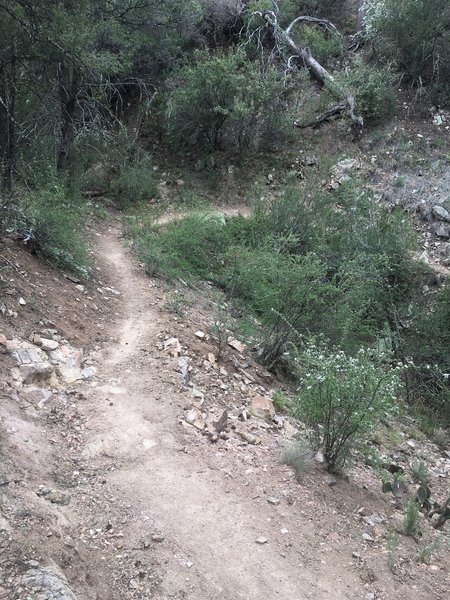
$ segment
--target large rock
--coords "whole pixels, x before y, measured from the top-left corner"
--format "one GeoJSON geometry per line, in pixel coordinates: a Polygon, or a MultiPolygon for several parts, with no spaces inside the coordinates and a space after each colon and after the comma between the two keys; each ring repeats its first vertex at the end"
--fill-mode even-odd
{"type": "Polygon", "coordinates": [[[443,223],[436,224],[434,228],[434,232],[437,237],[443,239],[450,239],[450,225],[447,225],[443,223]]]}
{"type": "Polygon", "coordinates": [[[442,221],[449,222],[450,222],[450,215],[449,211],[444,208],[445,207],[439,205],[435,205],[432,209],[432,213],[435,218],[442,221]]]}
{"type": "Polygon", "coordinates": [[[66,345],[61,345],[55,350],[49,353],[53,364],[54,364],[58,376],[63,383],[69,384],[84,378],[81,365],[83,356],[83,349],[76,349],[66,345]]]}
{"type": "Polygon", "coordinates": [[[20,378],[24,384],[43,383],[51,383],[54,378],[54,368],[49,361],[45,352],[28,342],[24,342],[16,339],[13,339],[6,342],[6,347],[16,361],[19,368],[20,378]]]}
{"type": "Polygon", "coordinates": [[[265,396],[258,395],[253,398],[251,402],[251,410],[254,415],[263,418],[269,417],[274,415],[275,411],[273,403],[271,399],[265,396]]]}
{"type": "Polygon", "coordinates": [[[75,596],[69,587],[66,577],[56,566],[40,567],[29,569],[21,578],[21,584],[38,592],[32,597],[38,600],[76,600],[75,596]]]}

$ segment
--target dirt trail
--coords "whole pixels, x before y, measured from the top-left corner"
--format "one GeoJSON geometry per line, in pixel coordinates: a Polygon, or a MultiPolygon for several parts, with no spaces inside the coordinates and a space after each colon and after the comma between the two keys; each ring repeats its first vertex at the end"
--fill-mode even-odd
{"type": "MultiPolygon", "coordinates": [[[[313,525],[308,521],[303,524],[294,544],[286,544],[270,506],[256,509],[245,485],[229,490],[229,478],[222,472],[215,470],[193,451],[183,452],[183,429],[177,425],[182,395],[172,383],[180,375],[162,366],[154,347],[165,327],[164,315],[156,306],[154,285],[135,263],[121,242],[119,229],[111,229],[98,238],[99,259],[109,279],[122,294],[117,342],[102,352],[99,362],[98,383],[91,388],[90,434],[84,447],[84,457],[94,464],[107,458],[116,460],[120,466],[108,475],[108,484],[117,498],[128,507],[131,514],[128,536],[135,536],[137,545],[145,524],[149,522],[164,535],[166,571],[161,584],[161,598],[185,598],[195,600],[254,600],[271,599],[290,600],[304,598],[359,598],[362,592],[354,572],[343,573],[338,563],[335,572],[311,550],[318,567],[306,570],[302,539],[314,540],[313,525]],[[268,543],[260,545],[255,542],[260,536],[268,538],[268,543]]],[[[288,512],[280,515],[288,528],[299,526],[288,512]]]]}

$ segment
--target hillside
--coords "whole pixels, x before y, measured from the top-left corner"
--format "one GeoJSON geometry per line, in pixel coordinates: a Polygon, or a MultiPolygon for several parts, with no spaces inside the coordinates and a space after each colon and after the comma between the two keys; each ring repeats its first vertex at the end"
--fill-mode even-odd
{"type": "Polygon", "coordinates": [[[260,600],[264,599],[441,600],[449,595],[450,549],[450,208],[449,7],[446,0],[196,0],[33,3],[5,0],[0,11],[0,600],[260,600]]]}

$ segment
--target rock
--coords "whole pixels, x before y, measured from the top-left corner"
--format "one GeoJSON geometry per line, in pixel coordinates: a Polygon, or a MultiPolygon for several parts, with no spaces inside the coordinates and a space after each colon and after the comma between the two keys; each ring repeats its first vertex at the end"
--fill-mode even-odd
{"type": "Polygon", "coordinates": [[[83,379],[89,379],[94,376],[96,372],[96,368],[92,366],[88,366],[90,367],[86,367],[81,370],[81,375],[83,379]]]}
{"type": "Polygon", "coordinates": [[[55,490],[56,491],[52,491],[44,497],[48,500],[52,503],[60,505],[65,506],[69,504],[71,499],[70,495],[64,492],[55,490]]]}
{"type": "Polygon", "coordinates": [[[131,579],[128,584],[130,589],[134,589],[134,590],[139,588],[139,586],[136,580],[135,579],[131,579]]]}
{"type": "Polygon", "coordinates": [[[325,460],[323,453],[320,451],[318,451],[314,457],[314,459],[317,463],[322,464],[326,461],[325,460]]]}
{"type": "Polygon", "coordinates": [[[275,411],[273,403],[271,399],[265,396],[255,396],[251,402],[251,410],[253,414],[259,417],[264,418],[272,416],[275,414],[275,411]]]}
{"type": "Polygon", "coordinates": [[[285,419],[282,426],[283,428],[283,435],[284,437],[289,439],[295,437],[299,432],[299,430],[292,425],[287,419],[285,419]]]}
{"type": "Polygon", "coordinates": [[[22,297],[20,297],[18,301],[19,305],[24,306],[27,304],[24,298],[22,297]]]}
{"type": "Polygon", "coordinates": [[[191,567],[195,564],[191,561],[188,561],[186,564],[186,565],[188,569],[193,568],[191,567]]]}
{"type": "Polygon", "coordinates": [[[373,537],[366,533],[363,533],[362,535],[362,539],[366,542],[368,542],[372,543],[376,540],[373,537]]]}
{"type": "Polygon", "coordinates": [[[59,347],[59,343],[56,341],[50,339],[44,338],[40,338],[40,345],[43,351],[50,352],[55,350],[59,347]]]}
{"type": "Polygon", "coordinates": [[[194,408],[186,412],[185,421],[189,424],[195,427],[200,430],[204,430],[205,424],[201,411],[196,408],[194,408]]]}
{"type": "Polygon", "coordinates": [[[432,207],[432,213],[435,218],[442,221],[449,222],[450,224],[450,213],[443,207],[439,205],[436,205],[432,207]]]}
{"type": "Polygon", "coordinates": [[[268,538],[261,536],[254,541],[258,544],[261,545],[267,544],[266,543],[268,542],[268,538]]]}
{"type": "Polygon", "coordinates": [[[328,486],[333,487],[338,483],[337,479],[332,475],[326,475],[324,479],[325,482],[328,486]]]}
{"type": "Polygon", "coordinates": [[[443,239],[450,239],[450,226],[443,223],[441,223],[435,225],[434,230],[436,237],[443,239]]]}
{"type": "Polygon", "coordinates": [[[361,560],[361,555],[357,552],[352,552],[352,557],[359,560],[360,558],[361,560]]]}
{"type": "Polygon", "coordinates": [[[176,184],[179,187],[181,187],[185,185],[185,184],[184,180],[180,179],[177,179],[176,184]]]}
{"type": "Polygon", "coordinates": [[[197,338],[202,340],[205,339],[206,335],[204,332],[199,330],[200,331],[195,332],[195,335],[197,338]]]}
{"type": "Polygon", "coordinates": [[[238,351],[239,353],[243,353],[246,349],[246,345],[237,340],[233,338],[229,338],[227,341],[229,346],[234,349],[238,351]]]}
{"type": "Polygon", "coordinates": [[[2,346],[6,347],[7,345],[7,338],[2,334],[0,334],[0,346],[2,346]]]}
{"type": "Polygon", "coordinates": [[[55,364],[57,374],[63,383],[69,384],[79,380],[83,379],[81,364],[83,356],[83,350],[64,345],[60,345],[58,348],[50,353],[53,364],[55,364]]]}
{"type": "Polygon", "coordinates": [[[255,445],[260,442],[259,441],[257,437],[252,434],[247,432],[241,431],[237,432],[243,440],[250,444],[255,445]]]}
{"type": "Polygon", "coordinates": [[[370,592],[365,595],[365,599],[363,600],[375,600],[376,597],[375,594],[376,593],[370,592]]]}
{"type": "Polygon", "coordinates": [[[66,578],[62,572],[55,564],[51,566],[34,568],[27,571],[21,578],[21,585],[34,589],[39,590],[40,594],[37,598],[48,600],[76,600],[76,597],[70,589],[66,578]]]}
{"type": "Polygon", "coordinates": [[[164,348],[165,350],[170,349],[169,355],[170,354],[175,357],[178,357],[181,353],[182,350],[181,345],[177,337],[172,337],[164,341],[164,348]]]}
{"type": "Polygon", "coordinates": [[[153,534],[151,538],[153,542],[155,542],[160,543],[164,541],[165,537],[161,534],[153,534]]]}
{"type": "Polygon", "coordinates": [[[280,500],[278,498],[274,497],[268,497],[267,500],[268,503],[275,506],[279,504],[280,502],[280,500]]]}
{"type": "Polygon", "coordinates": [[[212,353],[208,353],[208,360],[211,365],[215,365],[216,363],[216,356],[212,353]]]}
{"type": "Polygon", "coordinates": [[[225,409],[222,413],[218,421],[214,421],[213,424],[218,434],[219,433],[220,433],[226,429],[228,422],[228,411],[225,409]]]}
{"type": "Polygon", "coordinates": [[[301,159],[301,163],[306,166],[313,166],[317,164],[318,162],[317,158],[315,156],[311,155],[306,155],[305,157],[301,159]]]}
{"type": "Polygon", "coordinates": [[[190,377],[189,368],[189,362],[188,358],[184,357],[181,357],[178,361],[178,363],[184,388],[188,385],[190,377]]]}

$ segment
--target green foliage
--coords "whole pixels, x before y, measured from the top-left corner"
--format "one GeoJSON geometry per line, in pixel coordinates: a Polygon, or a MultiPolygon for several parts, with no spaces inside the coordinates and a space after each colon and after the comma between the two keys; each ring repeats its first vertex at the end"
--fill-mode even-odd
{"type": "Polygon", "coordinates": [[[284,127],[278,127],[283,119],[287,118],[283,97],[284,86],[281,75],[271,68],[263,79],[258,63],[249,61],[241,51],[230,50],[226,53],[220,52],[213,54],[206,52],[197,52],[194,57],[194,63],[184,66],[169,82],[170,90],[166,115],[168,140],[177,150],[196,145],[199,149],[211,150],[223,147],[241,152],[245,150],[258,147],[270,138],[270,134],[284,127]]]}
{"type": "Polygon", "coordinates": [[[413,536],[417,534],[419,529],[419,506],[415,498],[410,498],[407,503],[405,508],[404,519],[404,533],[409,536],[413,536]]]}
{"type": "Polygon", "coordinates": [[[156,181],[154,177],[151,162],[145,157],[139,157],[126,163],[120,164],[116,169],[116,173],[110,182],[109,191],[116,199],[118,207],[122,209],[154,199],[158,193],[158,189],[156,181]]]}
{"type": "Polygon", "coordinates": [[[405,73],[408,79],[417,85],[428,85],[434,98],[445,102],[450,99],[450,5],[447,0],[369,0],[366,4],[368,32],[372,39],[376,52],[388,60],[395,60],[400,70],[405,73]]]}
{"type": "Polygon", "coordinates": [[[14,210],[10,207],[4,207],[4,213],[8,227],[23,239],[31,251],[40,254],[59,267],[86,274],[88,263],[88,248],[85,229],[86,208],[79,199],[71,197],[64,186],[58,183],[32,193],[28,192],[22,192],[19,203],[14,210]]]}
{"type": "Polygon", "coordinates": [[[398,557],[399,543],[399,535],[393,530],[389,530],[387,538],[388,562],[390,569],[394,571],[397,561],[398,557]]]}
{"type": "Polygon", "coordinates": [[[300,480],[307,468],[313,461],[313,453],[310,445],[306,439],[299,439],[290,442],[283,447],[281,455],[281,462],[286,465],[292,467],[296,475],[300,480]]]}
{"type": "Polygon", "coordinates": [[[302,47],[308,48],[315,59],[325,67],[329,67],[335,60],[343,57],[344,50],[342,40],[337,34],[328,32],[313,26],[303,25],[293,36],[295,41],[302,47]]]}
{"type": "Polygon", "coordinates": [[[397,78],[389,66],[379,67],[372,65],[365,64],[362,60],[355,60],[351,68],[345,81],[347,86],[353,90],[359,110],[367,123],[375,124],[384,121],[394,114],[396,106],[396,96],[394,88],[394,83],[397,78]]]}
{"type": "Polygon", "coordinates": [[[417,482],[425,486],[429,483],[429,479],[430,479],[428,471],[426,464],[422,461],[415,461],[411,467],[411,471],[414,478],[417,482]]]}
{"type": "Polygon", "coordinates": [[[376,425],[380,418],[387,418],[393,411],[396,394],[400,388],[400,377],[397,371],[389,367],[381,357],[372,356],[372,352],[362,349],[353,357],[347,355],[341,350],[327,348],[323,343],[317,345],[309,341],[297,360],[299,375],[299,388],[294,413],[310,427],[319,447],[323,447],[324,455],[330,469],[334,470],[343,466],[352,448],[365,439],[366,434],[376,425]]]}
{"type": "Polygon", "coordinates": [[[445,419],[443,425],[450,423],[450,384],[449,380],[450,368],[450,358],[448,350],[450,346],[450,286],[446,285],[440,289],[431,307],[417,306],[410,329],[405,332],[404,341],[405,350],[412,360],[409,371],[412,382],[411,390],[412,398],[418,401],[425,401],[427,405],[437,411],[445,419]]]}

